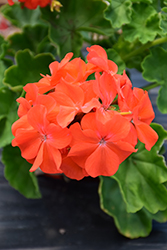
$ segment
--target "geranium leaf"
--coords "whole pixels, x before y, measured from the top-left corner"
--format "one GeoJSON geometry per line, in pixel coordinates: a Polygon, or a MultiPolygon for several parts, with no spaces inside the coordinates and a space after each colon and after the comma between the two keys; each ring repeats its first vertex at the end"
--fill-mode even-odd
{"type": "Polygon", "coordinates": [[[0,60],[0,88],[4,86],[3,83],[4,71],[5,73],[6,67],[4,63],[3,60],[0,60]]]}
{"type": "Polygon", "coordinates": [[[165,8],[162,8],[162,12],[163,11],[160,16],[160,27],[165,35],[167,32],[167,7],[163,7],[165,8]]]}
{"type": "Polygon", "coordinates": [[[3,58],[5,54],[6,48],[6,47],[8,43],[4,38],[4,36],[3,38],[0,34],[0,58],[3,58]]]}
{"type": "Polygon", "coordinates": [[[119,232],[125,236],[131,238],[145,237],[146,236],[151,232],[151,219],[147,213],[146,214],[144,210],[139,211],[136,213],[127,213],[126,209],[126,205],[122,197],[118,184],[115,180],[110,177],[100,177],[99,195],[100,197],[100,205],[102,210],[114,218],[114,221],[119,232]]]}
{"type": "Polygon", "coordinates": [[[36,49],[37,45],[41,42],[48,33],[48,27],[43,25],[36,25],[32,27],[31,26],[27,26],[23,28],[21,33],[15,33],[8,38],[8,39],[10,42],[10,47],[16,51],[21,50],[28,49],[36,52],[36,49]]]}
{"type": "Polygon", "coordinates": [[[164,84],[159,90],[158,96],[157,99],[157,105],[160,111],[165,114],[167,113],[167,97],[166,99],[167,95],[167,84],[164,84]]]}
{"type": "Polygon", "coordinates": [[[153,41],[157,34],[157,33],[161,31],[159,27],[159,18],[158,14],[155,9],[151,6],[144,3],[140,3],[140,4],[137,3],[133,5],[132,18],[130,23],[123,26],[123,34],[126,41],[132,42],[136,40],[137,39],[142,43],[144,44],[149,41],[153,41]]]}
{"type": "Polygon", "coordinates": [[[104,17],[111,22],[113,28],[119,28],[124,24],[126,24],[130,22],[131,18],[132,8],[132,4],[130,0],[112,0],[111,2],[104,13],[104,17]]]}
{"type": "Polygon", "coordinates": [[[105,52],[107,52],[108,58],[109,59],[115,62],[118,66],[118,74],[122,74],[126,67],[125,63],[124,62],[116,51],[117,50],[112,49],[109,49],[105,52]]]}
{"type": "Polygon", "coordinates": [[[167,220],[167,209],[163,211],[158,211],[157,213],[153,214],[149,212],[144,208],[143,208],[139,211],[135,213],[128,213],[126,210],[126,205],[123,198],[117,182],[111,177],[102,177],[101,175],[100,179],[100,183],[98,193],[99,191],[100,203],[101,209],[106,213],[114,218],[114,221],[120,233],[127,237],[131,238],[146,237],[151,232],[152,226],[152,220],[155,220],[159,222],[166,222],[167,220]]]}
{"type": "Polygon", "coordinates": [[[34,174],[35,173],[30,173],[29,170],[31,166],[26,160],[21,157],[19,148],[13,148],[10,144],[3,149],[2,156],[2,161],[5,166],[5,178],[9,181],[10,185],[20,192],[23,195],[27,198],[35,199],[37,198],[41,198],[41,194],[39,190],[37,179],[34,174]]]}
{"type": "Polygon", "coordinates": [[[143,2],[149,4],[153,2],[153,0],[132,0],[130,1],[134,3],[143,2]]]}
{"type": "Polygon", "coordinates": [[[7,5],[2,6],[1,9],[1,13],[14,25],[18,27],[23,28],[23,27],[28,25],[33,26],[40,23],[44,23],[43,22],[40,18],[41,13],[40,12],[40,8],[36,8],[35,10],[31,10],[27,8],[21,8],[20,4],[15,4],[12,6],[10,6],[6,4],[7,5]]]}
{"type": "Polygon", "coordinates": [[[138,152],[134,153],[120,165],[119,169],[113,177],[118,183],[124,200],[126,204],[128,212],[134,213],[144,207],[151,213],[155,213],[160,210],[165,210],[167,207],[167,190],[163,183],[167,181],[167,169],[165,164],[164,157],[158,154],[163,142],[167,137],[167,131],[165,131],[161,125],[157,124],[152,124],[153,129],[156,131],[159,136],[159,139],[153,148],[149,151],[145,150],[144,144],[140,143],[138,145],[138,152]]]}
{"type": "Polygon", "coordinates": [[[38,55],[34,57],[30,52],[30,51],[26,49],[26,50],[22,51],[18,51],[16,54],[16,65],[14,65],[10,67],[5,71],[4,84],[8,86],[14,91],[16,91],[21,90],[24,85],[28,83],[32,83],[37,81],[41,78],[40,74],[48,74],[50,73],[48,65],[54,60],[53,56],[49,53],[38,54],[38,55]]]}
{"type": "MultiPolygon", "coordinates": [[[[44,52],[49,52],[51,51],[46,50],[47,46],[41,46],[46,40],[47,35],[48,37],[48,26],[39,24],[32,27],[28,26],[27,26],[23,28],[22,33],[16,33],[9,37],[8,39],[10,42],[10,48],[15,50],[16,51],[21,50],[28,49],[35,53],[36,54],[44,52]]],[[[51,48],[51,45],[49,39],[48,40],[47,40],[51,48]]],[[[54,47],[55,51],[57,50],[54,47]]],[[[56,53],[53,54],[56,56],[56,53]]]]}
{"type": "Polygon", "coordinates": [[[0,148],[1,148],[11,143],[11,141],[13,138],[12,132],[11,131],[11,127],[13,123],[17,118],[17,105],[16,101],[17,95],[6,87],[2,87],[4,88],[0,88],[0,148]]]}
{"type": "Polygon", "coordinates": [[[42,8],[42,18],[50,23],[50,33],[49,33],[51,41],[58,47],[60,58],[64,57],[66,53],[70,52],[70,51],[74,53],[74,56],[80,56],[80,51],[82,47],[83,42],[82,31],[92,32],[92,29],[96,34],[96,31],[103,35],[111,33],[111,27],[110,22],[104,19],[103,15],[103,11],[106,7],[105,3],[101,1],[79,0],[78,1],[72,0],[68,1],[62,0],[61,3],[63,6],[60,13],[58,14],[55,12],[50,12],[49,8],[42,8]]]}
{"type": "Polygon", "coordinates": [[[143,72],[143,76],[147,81],[154,82],[154,81],[162,85],[161,89],[160,89],[157,101],[157,103],[159,110],[163,113],[167,113],[167,99],[165,95],[167,90],[167,74],[166,65],[167,51],[160,47],[157,47],[150,50],[150,54],[146,57],[145,58],[142,63],[143,72]]]}

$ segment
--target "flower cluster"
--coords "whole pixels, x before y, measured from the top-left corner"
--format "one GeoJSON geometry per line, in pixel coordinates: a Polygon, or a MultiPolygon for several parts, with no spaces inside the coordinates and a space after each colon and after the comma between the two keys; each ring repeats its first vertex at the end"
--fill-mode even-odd
{"type": "MultiPolygon", "coordinates": [[[[23,7],[25,7],[29,9],[36,9],[39,5],[42,8],[47,7],[45,6],[50,5],[51,7],[51,11],[57,10],[55,11],[60,12],[60,7],[61,9],[62,5],[59,1],[55,0],[19,0],[17,1],[21,3],[23,7]]],[[[14,3],[14,1],[12,0],[8,0],[9,5],[13,5],[14,3]]]]}
{"type": "Polygon", "coordinates": [[[43,172],[50,173],[63,173],[70,178],[79,180],[86,176],[98,177],[99,175],[108,176],[114,175],[118,169],[120,164],[131,154],[136,151],[135,147],[137,143],[138,139],[145,144],[146,149],[150,150],[152,146],[156,143],[158,137],[155,131],[149,126],[154,118],[154,112],[147,91],[137,88],[132,88],[132,84],[125,72],[121,75],[117,74],[118,67],[113,61],[109,60],[104,49],[96,44],[88,49],[87,64],[80,58],[71,59],[73,54],[69,52],[61,62],[55,61],[49,65],[51,75],[43,75],[39,82],[27,84],[24,88],[26,93],[25,98],[21,97],[16,100],[20,103],[18,111],[19,119],[12,125],[12,132],[15,137],[12,142],[12,146],[18,146],[21,151],[22,157],[32,164],[30,171],[34,171],[39,167],[43,172]]]}
{"type": "MultiPolygon", "coordinates": [[[[45,7],[52,2],[50,1],[52,0],[18,0],[19,2],[23,4],[23,6],[24,6],[29,9],[35,9],[39,6],[43,8],[44,7],[45,7]]],[[[13,5],[14,3],[14,1],[12,0],[8,0],[9,5],[13,5]]]]}

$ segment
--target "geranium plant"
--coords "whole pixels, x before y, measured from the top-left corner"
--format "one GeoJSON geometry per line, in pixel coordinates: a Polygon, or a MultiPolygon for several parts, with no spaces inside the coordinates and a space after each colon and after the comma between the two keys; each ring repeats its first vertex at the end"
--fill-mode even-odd
{"type": "Polygon", "coordinates": [[[166,61],[167,53],[167,2],[154,0],[140,1],[131,0],[107,1],[73,0],[68,1],[42,0],[19,0],[17,4],[10,0],[1,9],[1,13],[19,30],[5,39],[1,35],[0,62],[1,66],[0,85],[0,147],[3,148],[2,159],[5,166],[5,176],[11,185],[28,198],[41,198],[37,179],[34,173],[38,168],[46,174],[62,174],[71,179],[80,180],[89,176],[93,178],[99,177],[99,191],[100,205],[103,210],[114,218],[115,223],[120,233],[131,238],[146,236],[151,232],[152,220],[163,222],[167,221],[167,170],[163,154],[163,143],[167,136],[167,132],[160,124],[152,123],[155,116],[147,90],[160,86],[157,102],[157,106],[162,113],[167,113],[167,101],[166,97],[167,89],[166,61]],[[133,87],[128,70],[130,68],[135,68],[142,73],[144,78],[150,82],[145,88],[133,87]]]}

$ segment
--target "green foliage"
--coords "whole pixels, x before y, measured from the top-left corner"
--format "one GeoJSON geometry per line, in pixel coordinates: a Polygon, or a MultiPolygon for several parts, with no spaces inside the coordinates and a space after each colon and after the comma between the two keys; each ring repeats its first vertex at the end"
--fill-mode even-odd
{"type": "Polygon", "coordinates": [[[167,7],[164,7],[162,10],[163,14],[162,12],[161,14],[160,18],[161,16],[160,23],[160,27],[165,35],[167,34],[167,7]]]}
{"type": "Polygon", "coordinates": [[[20,154],[20,150],[16,147],[17,148],[13,148],[10,144],[3,149],[2,156],[2,162],[4,163],[5,167],[5,178],[9,181],[10,185],[20,192],[23,195],[27,198],[35,199],[40,198],[41,198],[41,194],[39,190],[38,183],[36,177],[34,173],[30,173],[29,170],[31,166],[26,160],[22,158],[20,154]]]}
{"type": "Polygon", "coordinates": [[[16,54],[16,65],[14,65],[8,68],[5,72],[4,84],[10,87],[13,91],[17,91],[22,89],[22,88],[25,84],[38,81],[41,77],[40,74],[50,74],[48,66],[53,60],[54,59],[50,53],[40,54],[34,57],[32,55],[28,49],[22,51],[18,51],[16,54]]]}
{"type": "Polygon", "coordinates": [[[57,47],[59,52],[60,58],[64,58],[65,54],[71,51],[74,53],[74,56],[80,56],[80,51],[82,47],[83,41],[82,31],[94,32],[98,34],[107,35],[112,32],[111,31],[110,23],[104,19],[103,15],[103,11],[107,5],[101,1],[79,0],[77,1],[73,0],[69,1],[63,0],[61,2],[63,6],[60,13],[53,12],[51,13],[49,8],[42,8],[42,18],[50,23],[50,30],[49,35],[51,40],[57,47]]]}
{"type": "Polygon", "coordinates": [[[17,105],[16,101],[17,95],[6,87],[2,87],[4,88],[0,88],[0,148],[1,148],[9,144],[13,138],[12,132],[11,131],[11,127],[13,123],[17,118],[17,105]]]}
{"type": "Polygon", "coordinates": [[[134,214],[132,213],[127,213],[126,209],[126,205],[122,197],[118,184],[115,180],[110,177],[100,177],[100,184],[99,188],[100,202],[101,208],[108,214],[114,218],[114,221],[120,233],[127,237],[132,238],[142,237],[146,236],[150,233],[151,229],[151,221],[147,215],[143,210],[140,211],[134,214]]]}
{"type": "Polygon", "coordinates": [[[122,194],[127,206],[127,212],[135,213],[144,207],[151,213],[155,213],[160,210],[163,210],[167,208],[167,192],[166,187],[161,183],[167,181],[167,169],[165,165],[163,156],[158,154],[160,148],[163,142],[167,137],[167,133],[161,126],[157,124],[153,124],[152,126],[159,136],[159,140],[155,146],[149,151],[145,150],[144,144],[140,143],[137,145],[138,151],[133,154],[121,164],[118,171],[113,177],[118,183],[122,194]]]}
{"type": "Polygon", "coordinates": [[[14,25],[20,28],[24,28],[23,27],[28,25],[33,26],[40,23],[43,23],[41,19],[40,18],[40,10],[38,7],[36,10],[32,10],[25,8],[21,8],[20,5],[16,4],[12,6],[6,5],[2,6],[1,11],[2,14],[14,25]]]}
{"type": "Polygon", "coordinates": [[[16,51],[21,50],[28,49],[36,54],[38,54],[44,52],[52,52],[53,56],[56,56],[56,50],[52,45],[48,46],[49,42],[48,33],[48,27],[45,25],[39,24],[37,25],[32,26],[34,27],[28,26],[24,27],[22,31],[22,33],[15,33],[11,36],[9,37],[10,47],[16,51]]]}
{"type": "Polygon", "coordinates": [[[143,76],[147,81],[156,82],[161,86],[158,97],[157,102],[158,107],[161,112],[163,113],[167,113],[167,97],[166,99],[167,91],[167,74],[166,65],[167,51],[159,47],[156,47],[150,51],[150,54],[146,57],[145,58],[142,64],[143,72],[143,76]]]}
{"type": "Polygon", "coordinates": [[[167,209],[163,211],[160,211],[154,214],[149,213],[145,208],[143,208],[135,213],[128,213],[126,209],[126,204],[121,193],[119,186],[116,180],[115,180],[111,177],[102,177],[101,175],[100,180],[99,191],[100,203],[101,209],[108,214],[114,218],[114,221],[116,225],[119,232],[125,236],[132,239],[140,237],[144,237],[148,236],[151,231],[152,227],[152,220],[155,220],[159,222],[166,222],[167,220],[167,209]]]}
{"type": "Polygon", "coordinates": [[[131,1],[129,0],[112,0],[110,4],[107,8],[104,14],[105,18],[111,22],[113,28],[119,28],[123,25],[129,23],[131,21],[132,5],[131,1]]]}
{"type": "Polygon", "coordinates": [[[164,140],[167,138],[167,132],[159,124],[152,124],[153,129],[158,133],[159,139],[151,151],[147,151],[142,143],[139,143],[138,148],[138,152],[133,154],[120,165],[119,169],[115,175],[111,177],[100,177],[100,182],[99,191],[101,208],[110,215],[114,217],[115,223],[121,233],[127,237],[134,238],[141,236],[143,237],[148,235],[151,230],[152,219],[163,222],[167,220],[167,192],[166,187],[163,183],[167,181],[167,169],[163,157],[158,153],[164,140]]]}
{"type": "Polygon", "coordinates": [[[157,13],[153,7],[149,5],[142,3],[140,4],[134,4],[133,6],[132,19],[130,23],[124,26],[123,27],[123,34],[126,41],[132,42],[136,40],[137,39],[142,43],[144,44],[149,41],[153,41],[160,30],[159,25],[159,17],[157,13]]]}

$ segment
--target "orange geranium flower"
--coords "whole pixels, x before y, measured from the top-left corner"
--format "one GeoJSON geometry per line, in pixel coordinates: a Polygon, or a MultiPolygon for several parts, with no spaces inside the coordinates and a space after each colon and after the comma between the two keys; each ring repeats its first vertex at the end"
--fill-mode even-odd
{"type": "Polygon", "coordinates": [[[59,107],[59,112],[56,119],[58,123],[61,127],[65,127],[69,125],[74,119],[77,114],[82,112],[87,113],[92,109],[95,107],[101,106],[95,94],[89,97],[92,99],[85,98],[85,94],[83,89],[80,86],[68,84],[62,79],[61,83],[57,85],[54,92],[50,94],[53,98],[54,97],[59,107]],[[84,103],[86,99],[87,103],[84,103]]]}
{"type": "Polygon", "coordinates": [[[118,67],[113,61],[109,60],[108,59],[106,51],[100,46],[98,45],[94,45],[89,48],[87,48],[88,53],[87,58],[88,62],[96,66],[97,66],[96,72],[97,71],[105,71],[110,74],[113,75],[115,75],[117,73],[118,69],[118,67]]]}
{"type": "Polygon", "coordinates": [[[96,119],[96,112],[87,114],[83,117],[81,122],[81,126],[77,123],[71,125],[70,129],[73,139],[71,143],[71,147],[70,151],[68,155],[81,167],[92,177],[96,177],[100,175],[109,176],[115,174],[118,169],[120,163],[128,157],[131,153],[136,151],[132,145],[126,141],[122,141],[128,134],[130,130],[130,124],[125,118],[118,114],[113,116],[110,120],[106,120],[105,124],[100,121],[96,119]]]}
{"type": "Polygon", "coordinates": [[[70,52],[63,58],[61,62],[55,61],[50,64],[49,67],[51,73],[51,77],[50,75],[41,75],[44,77],[38,81],[40,82],[35,83],[39,90],[39,93],[42,94],[54,89],[56,85],[60,82],[61,78],[65,78],[66,74],[67,76],[67,71],[65,68],[66,64],[70,62],[68,61],[72,58],[73,54],[74,53],[70,52]]]}
{"type": "Polygon", "coordinates": [[[117,84],[117,80],[111,75],[105,72],[101,75],[98,73],[95,74],[97,80],[93,81],[93,87],[94,91],[100,99],[102,103],[103,108],[106,110],[109,108],[117,94],[117,90],[118,88],[117,84]]]}
{"type": "Polygon", "coordinates": [[[37,104],[41,104],[45,106],[47,109],[48,114],[55,106],[56,104],[55,99],[48,95],[42,95],[38,93],[38,89],[36,85],[32,83],[30,83],[26,85],[23,88],[26,92],[25,98],[21,97],[17,99],[17,102],[20,103],[18,110],[18,116],[20,117],[24,115],[29,111],[31,107],[37,105],[37,104]]]}
{"type": "Polygon", "coordinates": [[[85,176],[89,176],[88,175],[85,170],[85,169],[80,167],[78,164],[73,161],[71,157],[68,156],[69,148],[65,148],[61,150],[63,161],[62,159],[62,163],[60,167],[60,168],[66,176],[72,179],[80,180],[84,178],[85,176]]]}
{"type": "Polygon", "coordinates": [[[150,150],[152,147],[156,142],[158,140],[158,136],[156,132],[149,126],[155,116],[150,99],[149,100],[148,92],[138,88],[131,89],[130,85],[127,85],[123,87],[118,99],[118,103],[121,111],[124,112],[131,112],[131,114],[124,116],[129,120],[131,120],[134,125],[136,129],[137,135],[139,140],[144,143],[147,150],[150,150]]]}
{"type": "Polygon", "coordinates": [[[39,166],[43,172],[50,173],[63,173],[70,178],[79,180],[86,176],[98,177],[99,175],[108,176],[114,175],[118,169],[120,164],[132,153],[136,151],[135,147],[137,143],[138,139],[145,144],[146,149],[150,150],[152,146],[156,143],[158,136],[154,130],[149,126],[154,118],[154,112],[147,92],[141,89],[135,88],[132,89],[132,83],[124,71],[122,76],[117,74],[117,65],[113,62],[108,60],[106,52],[102,47],[95,45],[88,48],[89,53],[87,57],[89,63],[85,63],[81,58],[76,58],[71,60],[73,53],[68,53],[61,62],[55,61],[49,65],[51,75],[44,76],[39,82],[27,84],[24,88],[26,93],[24,98],[20,96],[17,100],[20,104],[18,111],[19,119],[12,125],[12,132],[15,137],[11,144],[20,148],[22,156],[33,165],[30,171],[35,171],[39,166]],[[93,76],[93,80],[88,80],[90,75],[93,76]]]}
{"type": "MultiPolygon", "coordinates": [[[[45,7],[52,2],[50,1],[52,0],[19,0],[17,1],[23,3],[23,7],[24,6],[27,8],[31,9],[35,9],[39,6],[41,7],[45,7]]],[[[14,3],[14,1],[12,0],[8,0],[9,5],[13,5],[14,3]]]]}
{"type": "Polygon", "coordinates": [[[36,105],[29,110],[27,114],[13,124],[12,131],[15,137],[12,142],[12,146],[17,146],[20,148],[22,156],[29,161],[34,163],[32,167],[31,167],[30,171],[35,171],[39,166],[43,172],[50,173],[58,173],[63,172],[59,169],[62,162],[62,158],[60,150],[69,145],[71,140],[71,136],[68,128],[64,128],[64,129],[57,125],[49,122],[46,117],[47,117],[47,109],[42,105],[36,105]]]}

